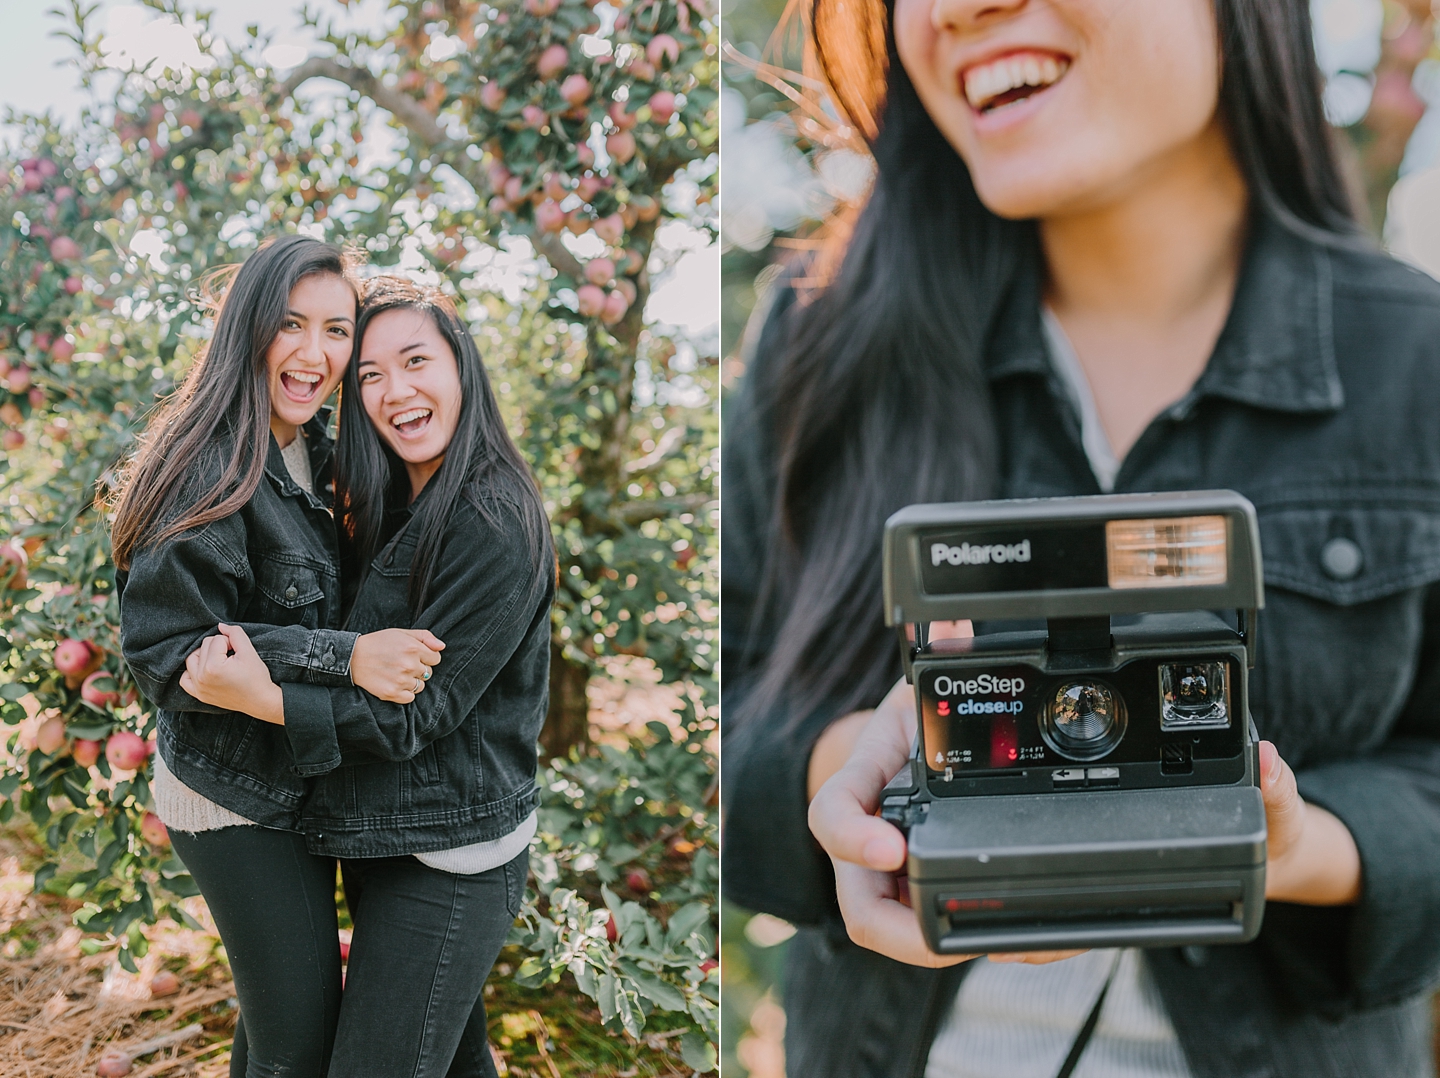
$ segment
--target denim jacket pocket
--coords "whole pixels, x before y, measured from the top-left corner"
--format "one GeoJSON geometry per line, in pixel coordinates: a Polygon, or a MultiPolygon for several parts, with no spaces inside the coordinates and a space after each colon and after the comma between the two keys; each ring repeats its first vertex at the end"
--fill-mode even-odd
{"type": "Polygon", "coordinates": [[[1345,496],[1258,507],[1265,583],[1340,606],[1352,606],[1440,581],[1440,493],[1424,492],[1407,498],[1404,491],[1357,496],[1345,496]]]}
{"type": "Polygon", "coordinates": [[[258,558],[254,568],[256,590],[272,603],[289,611],[320,601],[324,596],[322,574],[315,566],[301,561],[271,556],[258,558]]]}
{"type": "Polygon", "coordinates": [[[1251,675],[1251,708],[1262,736],[1274,741],[1291,766],[1323,763],[1348,746],[1351,753],[1383,742],[1412,691],[1424,625],[1424,602],[1429,586],[1440,580],[1440,499],[1425,491],[1401,492],[1379,488],[1366,493],[1331,491],[1257,504],[1268,608],[1259,616],[1258,661],[1251,675]]]}

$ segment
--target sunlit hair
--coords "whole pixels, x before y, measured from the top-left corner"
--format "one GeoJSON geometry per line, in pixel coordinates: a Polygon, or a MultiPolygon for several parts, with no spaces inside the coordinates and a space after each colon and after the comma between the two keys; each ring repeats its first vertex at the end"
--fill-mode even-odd
{"type": "Polygon", "coordinates": [[[409,501],[410,482],[404,463],[385,443],[364,411],[358,367],[366,329],[377,316],[395,310],[413,310],[429,318],[456,358],[461,397],[457,426],[440,467],[428,482],[424,498],[408,526],[418,536],[409,579],[409,603],[414,613],[424,606],[451,511],[463,498],[494,524],[502,514],[517,514],[537,568],[547,563],[553,568],[549,528],[537,487],[525,461],[506,428],[478,348],[450,298],[439,290],[396,276],[380,276],[367,282],[357,328],[356,361],[347,369],[342,387],[337,455],[337,516],[353,551],[351,557],[360,573],[365,573],[387,539],[386,512],[409,501]]]}
{"type": "Polygon", "coordinates": [[[291,292],[302,279],[318,275],[336,275],[358,290],[354,276],[359,256],[338,246],[292,234],[267,240],[243,263],[221,268],[206,276],[200,298],[214,313],[213,338],[190,368],[176,392],[153,413],[133,455],[122,468],[109,502],[115,513],[110,536],[116,566],[128,570],[134,552],[234,514],[247,504],[261,482],[268,454],[271,415],[267,355],[288,314],[291,292]]]}
{"type": "MultiPolygon", "coordinates": [[[[928,116],[895,52],[892,4],[879,0],[793,0],[789,13],[807,32],[805,72],[789,82],[802,133],[870,151],[875,179],[862,207],[828,250],[792,267],[787,287],[810,285],[810,302],[793,304],[749,373],[760,429],[738,437],[763,437],[777,460],[769,554],[754,617],[780,625],[767,652],[743,657],[744,674],[759,681],[745,696],[744,718],[773,712],[785,701],[821,701],[830,714],[876,704],[899,673],[898,648],[882,623],[880,557],[883,520],[910,503],[975,499],[993,494],[998,466],[996,423],[980,359],[1014,283],[1022,273],[1039,274],[1041,257],[1035,222],[1003,220],[982,205],[965,164],[928,116]]],[[[1255,207],[1297,233],[1331,244],[1361,243],[1324,117],[1307,0],[1214,0],[1221,64],[1218,111],[1255,207]]]]}

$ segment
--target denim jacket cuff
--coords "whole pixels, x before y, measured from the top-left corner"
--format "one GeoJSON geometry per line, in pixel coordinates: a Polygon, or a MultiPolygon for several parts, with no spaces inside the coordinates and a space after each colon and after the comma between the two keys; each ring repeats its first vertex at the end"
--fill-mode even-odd
{"type": "Polygon", "coordinates": [[[283,683],[281,687],[284,699],[285,729],[294,760],[293,770],[300,776],[308,777],[328,773],[340,765],[341,759],[337,738],[330,690],[322,686],[302,683],[283,683]]]}
{"type": "Polygon", "coordinates": [[[341,630],[318,629],[311,632],[311,649],[306,662],[306,681],[323,686],[347,686],[352,684],[350,669],[353,650],[360,634],[341,630]]]}

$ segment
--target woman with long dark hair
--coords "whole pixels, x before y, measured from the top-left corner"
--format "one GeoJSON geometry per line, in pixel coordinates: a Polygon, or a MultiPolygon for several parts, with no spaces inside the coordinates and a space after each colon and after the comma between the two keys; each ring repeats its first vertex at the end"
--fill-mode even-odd
{"type": "Polygon", "coordinates": [[[1096,0],[814,1],[814,46],[835,100],[874,152],[876,180],[831,280],[803,302],[782,282],[727,418],[722,593],[726,664],[724,887],[733,900],[802,925],[790,946],[785,992],[788,1064],[793,1075],[1056,1075],[1107,981],[1111,988],[1075,1075],[1430,1075],[1426,990],[1440,967],[1440,717],[1434,710],[1440,625],[1440,287],[1373,249],[1355,225],[1323,115],[1305,0],[1189,0],[1152,6],[1096,0]],[[1183,489],[1236,488],[1258,506],[1268,594],[1251,694],[1270,835],[1265,929],[1253,945],[1140,952],[940,958],[927,952],[893,874],[905,862],[902,834],[869,813],[910,749],[914,710],[882,612],[879,541],[885,517],[908,503],[1183,489]]]}
{"type": "Polygon", "coordinates": [[[341,248],[291,235],[266,242],[244,263],[220,276],[213,337],[173,398],[155,413],[119,484],[112,530],[124,657],[137,683],[158,709],[153,791],[156,810],[205,897],[227,948],[241,1010],[232,1053],[232,1075],[323,1074],[339,1009],[341,981],[335,901],[335,859],[309,853],[297,828],[310,785],[301,723],[285,731],[199,701],[181,685],[187,657],[220,622],[240,624],[274,676],[327,684],[358,684],[396,701],[409,701],[444,647],[430,632],[383,628],[364,636],[339,628],[338,552],[329,494],[333,452],[320,411],[350,363],[358,307],[352,261],[341,248]]]}
{"type": "Polygon", "coordinates": [[[433,680],[417,679],[413,701],[394,705],[361,690],[274,677],[242,627],[224,625],[191,656],[184,686],[207,703],[252,714],[256,730],[286,728],[300,768],[316,778],[299,820],[313,854],[339,857],[354,933],[330,1076],[494,1076],[481,990],[522,901],[537,802],[536,744],[547,707],[550,611],[555,585],[555,560],[539,492],[504,425],[477,347],[448,297],[399,278],[378,278],[369,283],[359,321],[356,361],[344,376],[337,469],[337,501],[354,587],[345,624],[356,631],[392,624],[428,629],[446,644],[433,680]]]}

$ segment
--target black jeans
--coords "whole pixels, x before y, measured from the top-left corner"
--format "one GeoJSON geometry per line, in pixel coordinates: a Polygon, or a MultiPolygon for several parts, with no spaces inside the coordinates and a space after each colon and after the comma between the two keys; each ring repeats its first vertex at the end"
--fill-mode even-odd
{"type": "Polygon", "coordinates": [[[232,827],[201,833],[170,832],[174,847],[203,892],[229,956],[241,1012],[232,1051],[231,1078],[372,1078],[495,1078],[482,999],[483,986],[519,909],[528,869],[528,849],[506,865],[475,875],[458,875],[429,868],[412,857],[350,860],[340,863],[354,931],[342,1003],[338,930],[334,901],[335,860],[309,854],[300,833],[256,827],[232,827]]]}
{"type": "Polygon", "coordinates": [[[430,868],[411,857],[342,860],[341,867],[354,930],[344,997],[329,1078],[495,1078],[496,1071],[489,1048],[482,992],[487,978],[519,910],[528,870],[528,849],[506,864],[475,875],[459,875],[430,868]]]}
{"type": "Polygon", "coordinates": [[[200,887],[227,950],[241,1011],[232,1049],[230,1078],[322,1078],[327,1072],[341,1007],[342,982],[335,897],[335,860],[309,854],[302,834],[250,825],[196,833],[171,830],[172,845],[200,887]]]}

